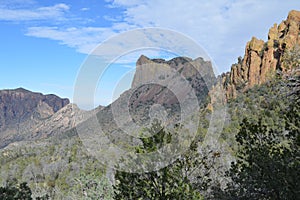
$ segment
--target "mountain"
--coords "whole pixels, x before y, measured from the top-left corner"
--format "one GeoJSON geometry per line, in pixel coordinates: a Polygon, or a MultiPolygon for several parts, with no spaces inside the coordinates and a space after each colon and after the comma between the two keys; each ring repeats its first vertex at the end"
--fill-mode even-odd
{"type": "MultiPolygon", "coordinates": [[[[29,182],[35,197],[47,193],[52,193],[53,198],[60,199],[71,193],[70,186],[75,186],[74,177],[80,178],[78,175],[91,173],[91,169],[99,174],[104,173],[103,164],[89,155],[87,147],[93,150],[93,146],[83,145],[85,139],[98,142],[107,142],[98,137],[100,132],[109,137],[111,143],[117,144],[121,147],[129,144],[137,145],[140,141],[136,138],[124,133],[124,129],[116,119],[116,115],[120,116],[121,111],[129,105],[129,111],[134,123],[140,124],[140,128],[144,129],[143,124],[151,123],[149,116],[162,120],[171,125],[180,122],[180,118],[173,117],[180,116],[181,107],[178,98],[182,98],[188,107],[192,97],[183,95],[193,90],[195,91],[195,99],[198,106],[205,107],[208,92],[215,80],[211,64],[201,58],[194,59],[179,57],[167,61],[160,59],[150,59],[142,55],[137,62],[137,70],[131,89],[125,92],[114,102],[110,105],[105,107],[99,107],[91,111],[84,111],[66,101],[59,108],[55,109],[45,101],[44,95],[27,91],[24,103],[18,98],[18,106],[27,108],[29,103],[33,104],[30,108],[31,113],[26,115],[20,114],[18,118],[23,123],[16,123],[21,129],[15,129],[13,119],[5,121],[12,126],[1,132],[1,143],[0,156],[1,168],[0,184],[14,177],[18,180],[25,180],[29,182]],[[167,83],[181,76],[185,78],[191,87],[186,90],[178,85],[174,88],[179,94],[175,94],[170,89],[172,85],[168,85],[167,83]],[[139,80],[146,72],[149,76],[149,81],[153,79],[156,84],[146,84],[139,86],[145,82],[139,80]],[[169,69],[163,72],[147,73],[153,68],[169,69]],[[162,118],[158,104],[162,104],[162,110],[167,112],[166,119],[162,118]],[[26,99],[34,99],[37,103],[32,102],[26,99]],[[14,169],[9,166],[20,166],[14,169]]],[[[10,101],[5,102],[14,110],[14,94],[10,101]]],[[[121,120],[128,120],[127,116],[121,120]]],[[[102,148],[108,147],[103,144],[102,148]]],[[[17,89],[23,91],[25,89],[17,89]]]]}
{"type": "MultiPolygon", "coordinates": [[[[123,93],[116,101],[105,107],[99,107],[91,111],[82,111],[76,105],[70,104],[67,99],[62,99],[54,95],[44,95],[21,89],[0,91],[0,142],[0,156],[1,170],[0,183],[4,184],[14,178],[18,180],[27,181],[34,190],[34,194],[50,193],[54,200],[72,196],[81,192],[82,179],[94,180],[95,176],[87,176],[96,171],[98,177],[106,176],[110,178],[115,174],[104,167],[100,161],[91,156],[93,150],[93,146],[84,145],[84,139],[90,140],[92,144],[101,145],[100,156],[114,144],[121,148],[141,144],[140,139],[127,133],[135,132],[140,133],[156,119],[162,121],[167,128],[174,126],[173,132],[180,130],[180,134],[186,134],[186,130],[181,130],[178,125],[182,123],[181,115],[197,113],[200,117],[200,125],[196,142],[200,144],[206,136],[208,129],[214,129],[210,124],[217,89],[222,88],[225,92],[227,110],[224,127],[220,131],[220,135],[211,135],[213,141],[207,144],[208,150],[199,148],[197,152],[205,157],[208,164],[213,163],[208,179],[212,181],[208,187],[219,186],[224,188],[231,178],[226,179],[225,173],[239,148],[235,138],[245,126],[245,118],[255,127],[259,123],[268,130],[273,130],[281,136],[285,134],[285,126],[290,127],[298,138],[299,128],[281,116],[283,112],[286,117],[295,105],[299,105],[300,85],[300,11],[291,11],[286,20],[270,29],[267,42],[254,37],[246,44],[244,56],[239,58],[237,63],[232,65],[230,72],[225,73],[216,78],[213,73],[211,63],[201,58],[192,59],[185,57],[177,57],[170,60],[158,59],[151,59],[143,55],[137,60],[135,73],[131,88],[123,93]],[[105,140],[97,137],[102,134],[106,136],[105,140]],[[195,101],[200,109],[195,109],[195,101]]],[[[277,138],[278,145],[273,147],[284,146],[284,142],[277,138]]],[[[209,196],[210,188],[205,191],[199,190],[209,196]]],[[[245,135],[248,130],[257,131],[246,126],[245,135]]],[[[196,181],[198,177],[194,176],[189,179],[196,181]]],[[[205,165],[195,168],[208,167],[205,165]]]]}
{"type": "Polygon", "coordinates": [[[211,88],[215,80],[211,63],[200,58],[194,59],[183,57],[177,57],[168,61],[161,59],[150,59],[143,55],[136,61],[136,72],[130,89],[126,91],[116,100],[110,105],[95,113],[97,118],[97,124],[93,125],[88,121],[82,123],[80,127],[87,127],[79,132],[85,133],[92,130],[96,133],[106,133],[114,143],[122,144],[125,142],[136,144],[138,141],[132,136],[142,131],[145,127],[149,127],[155,119],[166,125],[171,126],[177,123],[181,123],[183,119],[181,117],[183,111],[188,115],[195,112],[194,106],[205,107],[209,89],[211,88]],[[189,96],[192,92],[195,96],[189,96]],[[177,81],[180,79],[187,82],[177,81]]]}
{"type": "Polygon", "coordinates": [[[244,57],[240,57],[237,63],[232,65],[230,72],[223,74],[220,78],[220,84],[225,90],[227,99],[233,98],[237,97],[237,93],[242,92],[256,85],[264,84],[269,79],[273,77],[276,72],[281,72],[286,73],[291,70],[290,63],[284,62],[287,58],[288,52],[295,48],[299,48],[300,42],[300,29],[299,25],[300,19],[300,11],[293,10],[290,11],[286,20],[282,21],[279,25],[275,24],[269,31],[268,36],[268,41],[264,41],[253,37],[246,45],[244,57]]]}
{"type": "MultiPolygon", "coordinates": [[[[153,82],[157,81],[158,84],[162,83],[163,85],[164,81],[163,80],[171,81],[171,79],[176,73],[186,79],[194,90],[199,102],[205,100],[205,97],[212,85],[214,84],[215,78],[211,63],[210,61],[206,61],[202,58],[198,58],[194,60],[190,58],[186,57],[177,57],[167,61],[163,59],[150,59],[143,55],[137,60],[136,68],[136,72],[132,84],[132,88],[136,88],[140,86],[146,85],[145,83],[152,81],[153,82]]],[[[152,92],[148,92],[140,95],[140,99],[149,99],[153,98],[152,92]]],[[[158,95],[157,100],[159,102],[165,102],[164,92],[162,92],[158,95]]],[[[171,100],[173,98],[167,97],[171,100]]],[[[141,90],[145,90],[142,87],[141,90]]]]}
{"type": "Polygon", "coordinates": [[[52,94],[46,95],[39,93],[32,92],[22,88],[12,90],[0,90],[0,95],[0,148],[7,145],[7,144],[15,141],[22,140],[23,134],[21,133],[31,130],[34,126],[43,121],[51,117],[51,116],[69,103],[69,99],[63,99],[57,96],[52,94]]]}
{"type": "MultiPolygon", "coordinates": [[[[194,60],[186,57],[179,57],[166,61],[162,59],[150,59],[143,55],[137,60],[137,69],[132,84],[132,88],[122,94],[117,100],[107,107],[100,106],[96,109],[91,111],[86,111],[80,110],[75,104],[69,104],[69,100],[60,98],[55,95],[44,95],[40,93],[31,92],[22,88],[11,90],[4,90],[0,91],[0,108],[2,111],[0,117],[0,149],[11,143],[18,141],[31,140],[35,140],[61,134],[73,128],[80,123],[88,123],[88,119],[96,114],[103,131],[111,134],[115,137],[124,140],[124,135],[117,123],[113,111],[119,112],[119,110],[128,109],[130,113],[134,123],[138,123],[141,127],[145,124],[151,125],[151,111],[160,120],[166,120],[161,117],[166,117],[171,125],[179,122],[181,109],[180,103],[178,98],[188,100],[184,94],[190,91],[195,92],[196,101],[200,106],[204,106],[209,90],[214,83],[215,77],[212,68],[211,63],[200,58],[194,60]],[[183,89],[173,79],[182,76],[192,86],[182,93],[183,89]],[[167,112],[167,116],[157,114],[155,106],[162,103],[163,109],[167,112]],[[140,80],[155,82],[150,84],[145,84],[140,80]],[[130,108],[124,108],[124,105],[129,105],[130,108]],[[176,94],[173,92],[181,92],[182,94],[176,94]],[[171,91],[170,82],[174,91],[171,91]]],[[[185,102],[186,106],[190,103],[185,102]]],[[[94,127],[95,131],[98,128],[94,127]]]]}
{"type": "MultiPolygon", "coordinates": [[[[193,93],[197,99],[199,106],[203,106],[206,102],[208,93],[212,86],[215,82],[215,78],[211,63],[210,61],[206,61],[202,58],[193,59],[185,57],[177,57],[167,61],[163,59],[150,59],[143,55],[138,60],[136,66],[136,72],[132,84],[132,90],[134,90],[133,94],[131,94],[129,105],[129,109],[135,112],[136,114],[139,113],[138,117],[140,120],[142,116],[146,116],[147,108],[156,104],[162,105],[166,110],[170,110],[169,115],[179,114],[183,101],[188,99],[185,94],[193,93]],[[180,82],[185,80],[188,86],[184,82],[180,82]],[[184,87],[188,87],[185,90],[184,87]]],[[[140,121],[137,118],[136,121],[140,121]]]]}

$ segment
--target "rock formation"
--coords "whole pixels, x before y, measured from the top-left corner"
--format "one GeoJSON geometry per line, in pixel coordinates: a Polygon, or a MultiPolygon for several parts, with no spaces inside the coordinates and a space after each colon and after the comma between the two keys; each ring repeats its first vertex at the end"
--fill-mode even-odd
{"type": "Polygon", "coordinates": [[[215,78],[211,63],[201,58],[193,59],[185,57],[177,57],[167,61],[163,59],[150,59],[143,55],[138,60],[136,66],[136,72],[132,83],[132,87],[135,91],[130,100],[129,108],[136,113],[141,113],[137,116],[147,116],[145,109],[139,109],[142,107],[146,107],[156,104],[163,105],[165,109],[172,111],[168,114],[177,113],[180,109],[180,99],[184,99],[188,93],[187,91],[191,90],[190,93],[194,92],[200,107],[207,98],[208,92],[215,82],[215,78]],[[183,89],[184,85],[180,80],[181,79],[185,80],[188,85],[187,89],[183,89]]]}
{"type": "MultiPolygon", "coordinates": [[[[121,134],[120,128],[116,121],[113,111],[119,116],[119,110],[125,109],[129,111],[130,116],[126,117],[132,117],[134,123],[137,123],[143,126],[145,122],[152,123],[148,120],[153,117],[162,120],[167,120],[170,124],[180,119],[181,110],[180,99],[187,100],[183,103],[190,107],[189,100],[186,96],[190,94],[190,89],[194,92],[197,102],[201,106],[206,101],[209,90],[215,82],[215,78],[212,67],[210,62],[200,58],[194,59],[183,57],[174,58],[168,61],[161,59],[150,59],[145,56],[141,56],[137,62],[137,69],[132,84],[132,88],[122,94],[117,100],[107,107],[99,107],[92,111],[82,111],[76,105],[70,104],[68,99],[62,99],[54,95],[45,95],[38,93],[31,92],[21,88],[14,90],[6,90],[0,91],[0,110],[2,111],[0,115],[0,149],[15,141],[35,140],[63,134],[81,123],[88,122],[90,117],[97,113],[97,117],[102,129],[106,132],[116,136],[121,134]],[[181,77],[187,84],[189,88],[183,88],[177,77],[181,77]],[[166,83],[167,87],[161,84],[166,83]],[[152,83],[147,85],[147,81],[152,83]],[[160,118],[165,117],[165,119],[160,118]]],[[[121,136],[121,140],[124,140],[124,136],[121,136]]],[[[94,127],[96,131],[98,127],[94,127]]],[[[127,119],[121,119],[126,121],[127,119]]]]}
{"type": "Polygon", "coordinates": [[[96,108],[93,110],[87,111],[79,109],[77,105],[75,104],[68,104],[57,112],[52,115],[51,117],[44,120],[39,123],[29,131],[22,133],[22,135],[26,135],[29,138],[34,140],[42,138],[47,138],[51,136],[63,134],[65,132],[73,128],[84,121],[87,120],[93,115],[97,112],[98,112],[105,107],[100,106],[96,108]]]}
{"type": "Polygon", "coordinates": [[[143,55],[138,60],[136,64],[136,70],[131,88],[123,93],[117,100],[110,105],[104,108],[97,113],[97,117],[102,131],[111,137],[111,141],[123,143],[125,141],[130,142],[131,139],[128,134],[125,134],[121,131],[125,130],[128,132],[139,132],[137,126],[144,128],[149,126],[154,118],[165,124],[174,124],[179,123],[183,110],[182,106],[184,105],[186,109],[192,112],[197,112],[193,110],[194,102],[198,103],[201,108],[207,99],[209,90],[215,82],[215,78],[212,67],[210,62],[200,58],[194,59],[183,57],[177,57],[170,60],[158,59],[150,59],[143,55]],[[191,103],[190,93],[196,94],[193,102],[191,103]],[[180,81],[184,79],[185,85],[180,81]],[[132,127],[135,130],[128,130],[132,127]],[[185,88],[186,84],[189,87],[185,88]]]}
{"type": "Polygon", "coordinates": [[[22,137],[20,133],[25,132],[29,130],[37,124],[44,120],[49,118],[60,109],[69,104],[69,100],[60,98],[58,96],[50,94],[51,95],[45,95],[38,93],[31,92],[22,88],[20,88],[13,90],[0,90],[0,136],[1,142],[0,147],[14,141],[18,140],[22,137]]]}
{"type": "Polygon", "coordinates": [[[277,70],[285,72],[289,70],[289,66],[285,66],[284,62],[282,62],[285,52],[292,50],[295,46],[300,45],[300,12],[294,10],[289,13],[287,20],[283,21],[279,25],[275,24],[269,31],[267,43],[254,37],[246,45],[244,57],[238,59],[238,63],[232,65],[231,71],[225,74],[221,75],[220,84],[225,88],[227,99],[235,98],[238,92],[247,90],[247,89],[265,82],[274,75],[277,70]]]}
{"type": "MultiPolygon", "coordinates": [[[[80,110],[74,105],[69,105],[69,100],[60,98],[54,95],[43,95],[39,93],[34,93],[21,88],[14,90],[6,90],[0,91],[0,148],[8,144],[16,141],[43,138],[62,133],[72,128],[79,123],[89,122],[88,118],[96,113],[98,121],[102,129],[112,137],[120,135],[120,140],[126,139],[121,135],[120,124],[116,124],[116,116],[123,116],[119,113],[124,110],[128,110],[129,114],[120,120],[124,123],[122,126],[130,126],[126,123],[135,123],[144,126],[145,122],[149,122],[149,118],[153,117],[158,118],[165,118],[172,123],[179,119],[181,110],[180,99],[185,99],[184,105],[190,106],[189,98],[184,98],[194,92],[200,106],[204,105],[209,91],[212,102],[216,102],[220,96],[211,94],[217,91],[217,88],[224,88],[226,99],[235,98],[239,92],[242,92],[256,85],[264,83],[275,74],[276,71],[287,72],[291,67],[283,61],[286,54],[298,45],[300,45],[300,11],[291,11],[287,19],[278,25],[276,24],[270,29],[267,43],[254,37],[246,45],[244,58],[240,57],[237,63],[233,65],[230,72],[222,75],[218,78],[216,83],[211,63],[201,58],[193,59],[185,57],[178,57],[170,60],[158,59],[150,59],[142,55],[138,60],[136,64],[136,72],[132,84],[132,88],[122,94],[117,100],[107,107],[100,107],[93,112],[85,112],[80,110]],[[188,84],[189,88],[183,88],[180,82],[176,81],[178,77],[183,78],[188,84]],[[163,85],[165,82],[170,88],[163,85]],[[76,115],[77,121],[73,122],[76,115]],[[172,87],[177,93],[172,91],[172,87]]],[[[208,108],[213,109],[212,103],[208,108]]]]}
{"type": "MultiPolygon", "coordinates": [[[[146,87],[148,81],[152,83],[162,84],[169,81],[177,75],[181,76],[185,80],[189,82],[189,84],[195,91],[199,101],[204,101],[202,93],[207,93],[212,86],[215,82],[215,78],[211,63],[210,61],[206,61],[202,58],[198,58],[194,60],[190,58],[184,57],[177,57],[167,61],[163,59],[150,59],[143,55],[137,60],[136,66],[136,72],[132,84],[132,88],[142,86],[146,87]]],[[[140,95],[140,99],[150,99],[152,94],[149,92],[142,95],[140,95]]],[[[162,100],[158,102],[163,102],[162,100]]]]}

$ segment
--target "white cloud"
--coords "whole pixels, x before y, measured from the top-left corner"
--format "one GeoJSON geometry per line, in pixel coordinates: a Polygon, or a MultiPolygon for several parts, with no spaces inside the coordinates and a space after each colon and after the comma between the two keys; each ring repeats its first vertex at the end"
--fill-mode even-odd
{"type": "Polygon", "coordinates": [[[125,32],[125,30],[130,28],[124,24],[118,24],[113,28],[91,27],[85,27],[79,28],[73,27],[69,28],[49,27],[30,27],[26,35],[31,36],[50,39],[58,41],[62,44],[76,49],[80,52],[86,54],[91,54],[102,57],[103,61],[109,62],[117,58],[119,58],[113,62],[121,64],[134,64],[141,54],[151,57],[155,57],[170,58],[171,54],[179,56],[180,55],[186,56],[194,58],[201,56],[207,59],[209,58],[203,53],[202,49],[199,50],[198,45],[190,39],[179,33],[168,29],[157,28],[141,29],[133,29],[135,30],[125,32]],[[118,32],[122,32],[122,34],[117,35],[118,32]]]}
{"type": "Polygon", "coordinates": [[[43,7],[39,7],[34,9],[30,8],[24,9],[26,8],[16,8],[18,9],[13,8],[13,9],[8,6],[3,7],[5,6],[0,7],[0,20],[7,21],[19,21],[40,20],[47,20],[51,19],[60,20],[64,19],[64,16],[65,12],[69,10],[71,8],[67,5],[62,3],[61,4],[57,4],[53,6],[43,7]]]}
{"type": "Polygon", "coordinates": [[[97,45],[107,38],[115,33],[108,28],[94,27],[84,27],[80,28],[72,27],[68,28],[50,27],[30,27],[26,35],[28,36],[32,36],[40,38],[46,38],[54,40],[60,41],[60,43],[68,46],[77,49],[77,51],[85,54],[89,54],[97,45]]]}
{"type": "MultiPolygon", "coordinates": [[[[193,39],[201,45],[210,55],[218,67],[219,72],[228,71],[232,63],[235,62],[238,56],[243,55],[246,42],[253,36],[264,39],[268,38],[267,37],[268,30],[275,22],[279,23],[286,18],[289,11],[293,9],[299,9],[299,2],[292,0],[283,1],[281,0],[267,0],[263,1],[257,0],[214,0],[210,1],[204,0],[135,0],[106,0],[111,10],[119,6],[124,11],[116,15],[100,16],[101,13],[93,18],[96,22],[99,18],[109,21],[108,26],[95,25],[87,27],[82,27],[82,23],[76,20],[72,21],[67,17],[66,13],[71,11],[68,5],[64,4],[57,4],[54,6],[31,9],[19,8],[11,8],[0,6],[0,20],[9,20],[13,21],[22,20],[52,19],[57,18],[69,20],[68,23],[58,27],[51,27],[49,24],[41,26],[37,25],[33,27],[28,28],[26,35],[35,37],[52,39],[57,41],[61,44],[74,48],[79,52],[89,54],[99,44],[105,42],[109,38],[123,32],[137,28],[156,27],[166,28],[180,32],[193,39]]],[[[111,58],[119,52],[123,52],[128,46],[128,41],[132,42],[129,45],[141,46],[140,43],[143,42],[145,47],[150,46],[158,39],[152,35],[141,40],[142,35],[137,34],[131,37],[126,37],[106,47],[104,53],[111,58]]],[[[139,52],[135,52],[120,58],[116,63],[121,63],[128,67],[125,63],[131,63],[135,61],[139,55],[139,52]]],[[[174,38],[170,37],[166,43],[174,43],[174,48],[180,46],[179,41],[174,38]]],[[[144,53],[149,56],[161,56],[161,53],[153,52],[148,51],[144,53]]],[[[106,103],[111,101],[111,99],[105,99],[106,103]]],[[[30,0],[14,0],[17,1],[32,1],[30,0]]],[[[193,53],[193,48],[188,50],[193,53]]]]}
{"type": "Polygon", "coordinates": [[[84,7],[84,8],[79,9],[82,11],[89,11],[91,9],[89,8],[84,7]]]}
{"type": "Polygon", "coordinates": [[[279,22],[286,18],[289,10],[299,8],[299,2],[293,1],[269,0],[264,1],[256,0],[246,0],[242,1],[226,0],[216,0],[212,1],[196,0],[188,0],[184,1],[180,0],[165,1],[155,0],[144,1],[143,3],[126,0],[114,0],[111,5],[119,6],[126,9],[123,16],[125,23],[132,24],[142,27],[155,26],[173,29],[181,32],[191,37],[201,44],[213,58],[219,67],[221,71],[228,70],[235,58],[243,54],[245,44],[252,36],[256,36],[266,40],[268,28],[272,26],[274,22],[279,22]]]}
{"type": "Polygon", "coordinates": [[[110,3],[109,6],[112,7],[127,6],[135,6],[139,4],[143,4],[147,1],[145,0],[104,0],[109,3],[110,3]]]}
{"type": "MultiPolygon", "coordinates": [[[[89,53],[101,42],[115,34],[136,28],[153,27],[157,27],[168,28],[182,33],[192,38],[201,45],[208,53],[219,67],[219,71],[228,71],[232,63],[235,62],[238,56],[243,55],[246,42],[253,36],[257,36],[259,38],[266,39],[269,28],[276,22],[278,23],[285,19],[289,11],[293,9],[299,9],[299,2],[290,0],[285,1],[279,0],[245,0],[241,1],[233,0],[214,0],[210,1],[204,0],[146,0],[106,0],[110,8],[121,7],[124,11],[117,16],[107,16],[104,18],[113,24],[109,27],[93,27],[79,28],[73,25],[73,28],[49,27],[30,27],[26,35],[57,40],[61,43],[77,49],[80,53],[89,53]]],[[[20,12],[24,19],[38,18],[38,13],[41,18],[46,15],[45,9],[37,9],[28,13],[24,12],[20,12]]],[[[63,13],[68,10],[68,6],[61,4],[52,7],[48,7],[52,12],[52,16],[56,15],[63,16],[63,13]]],[[[17,19],[14,14],[10,14],[5,18],[17,19]]]]}
{"type": "Polygon", "coordinates": [[[0,7],[8,7],[6,6],[12,7],[16,7],[14,8],[19,7],[30,6],[36,3],[36,1],[34,0],[0,0],[0,7]]]}

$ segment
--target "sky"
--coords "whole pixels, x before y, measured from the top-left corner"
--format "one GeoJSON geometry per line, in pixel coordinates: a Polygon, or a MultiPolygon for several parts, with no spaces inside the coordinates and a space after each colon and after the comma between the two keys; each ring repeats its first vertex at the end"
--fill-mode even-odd
{"type": "MultiPolygon", "coordinates": [[[[91,0],[0,0],[0,70],[0,89],[11,89],[21,87],[46,94],[53,93],[62,97],[73,98],[76,81],[82,67],[94,50],[106,41],[123,33],[138,29],[155,27],[175,31],[191,39],[201,46],[214,63],[218,73],[229,71],[232,64],[236,62],[238,56],[243,56],[246,42],[250,40],[252,36],[266,40],[269,28],[275,23],[279,23],[287,17],[289,11],[293,9],[300,10],[300,2],[296,0],[209,0],[91,0]]],[[[170,58],[175,55],[166,52],[145,50],[132,53],[121,61],[113,64],[98,83],[94,106],[108,104],[114,99],[112,92],[124,77],[129,80],[117,90],[117,95],[130,86],[130,82],[134,73],[135,62],[141,53],[152,58],[157,57],[170,58]]]]}

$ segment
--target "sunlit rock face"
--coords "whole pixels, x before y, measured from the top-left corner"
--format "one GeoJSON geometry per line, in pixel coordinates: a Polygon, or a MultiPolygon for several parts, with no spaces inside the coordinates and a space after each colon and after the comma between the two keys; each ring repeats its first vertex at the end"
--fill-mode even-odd
{"type": "Polygon", "coordinates": [[[275,74],[276,70],[279,70],[283,72],[286,72],[291,68],[282,62],[284,53],[293,49],[296,45],[300,45],[300,12],[293,10],[289,14],[286,20],[282,21],[279,25],[275,24],[270,29],[268,35],[268,41],[260,40],[254,37],[247,44],[245,50],[244,58],[239,58],[238,63],[232,65],[231,71],[222,75],[219,81],[226,91],[226,95],[227,99],[234,98],[236,97],[238,91],[244,91],[256,85],[264,83],[275,74]]]}

